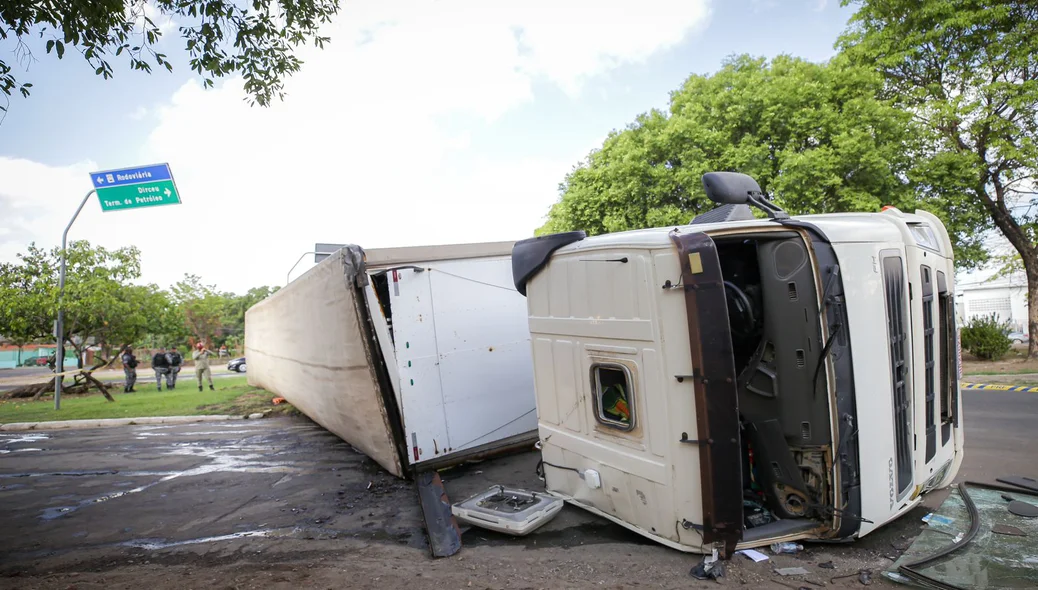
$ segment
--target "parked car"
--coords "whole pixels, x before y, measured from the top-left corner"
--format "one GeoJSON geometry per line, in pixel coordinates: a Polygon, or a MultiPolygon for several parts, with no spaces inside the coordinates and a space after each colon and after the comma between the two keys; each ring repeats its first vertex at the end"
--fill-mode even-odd
{"type": "Polygon", "coordinates": [[[241,373],[245,373],[247,369],[246,365],[246,361],[245,357],[242,357],[231,360],[228,364],[227,367],[229,370],[241,373]]]}
{"type": "Polygon", "coordinates": [[[1029,335],[1021,332],[1010,332],[1007,336],[1013,343],[1017,343],[1021,344],[1029,342],[1029,335]]]}
{"type": "Polygon", "coordinates": [[[22,363],[22,367],[37,366],[46,366],[48,363],[48,357],[44,356],[38,356],[25,359],[22,363]]]}

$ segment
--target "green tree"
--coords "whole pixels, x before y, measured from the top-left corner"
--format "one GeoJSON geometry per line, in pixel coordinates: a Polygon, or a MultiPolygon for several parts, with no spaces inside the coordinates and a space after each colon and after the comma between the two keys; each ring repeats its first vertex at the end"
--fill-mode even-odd
{"type": "Polygon", "coordinates": [[[265,285],[249,289],[244,295],[230,295],[227,300],[227,305],[225,311],[225,327],[229,333],[239,336],[244,333],[245,323],[245,313],[249,308],[278,291],[280,287],[276,286],[272,287],[265,285]]]}
{"type": "MultiPolygon", "coordinates": [[[[184,39],[191,69],[203,77],[205,86],[210,87],[215,79],[234,73],[241,73],[246,91],[254,102],[266,107],[274,97],[283,98],[285,78],[298,71],[302,63],[294,53],[297,47],[309,41],[322,48],[329,39],[318,34],[319,28],[338,12],[339,0],[254,0],[244,3],[225,0],[118,0],[57,2],[38,0],[5,0],[0,9],[0,42],[12,36],[17,43],[15,58],[26,65],[34,59],[26,39],[37,35],[46,41],[45,51],[61,59],[70,47],[80,53],[96,74],[106,79],[113,77],[115,71],[110,62],[113,58],[125,59],[131,69],[151,73],[153,65],[172,71],[173,67],[166,55],[154,49],[163,35],[161,24],[173,20],[184,39]]],[[[10,64],[0,59],[0,91],[9,96],[16,91],[28,97],[32,83],[19,83],[10,64]]]]}
{"type": "Polygon", "coordinates": [[[190,274],[185,274],[184,278],[173,286],[171,290],[173,300],[180,310],[185,326],[191,337],[198,341],[203,341],[212,346],[215,335],[222,335],[227,302],[226,297],[217,291],[215,285],[205,285],[199,276],[190,274]]]}
{"type": "Polygon", "coordinates": [[[934,171],[920,165],[918,156],[928,149],[925,135],[908,113],[879,98],[884,79],[868,68],[853,66],[840,57],[822,65],[783,55],[769,61],[744,55],[727,59],[719,72],[709,76],[693,75],[671,96],[669,112],[654,111],[641,115],[626,130],[611,133],[604,144],[568,175],[560,187],[561,197],[538,234],[581,229],[593,234],[688,223],[691,217],[714,206],[705,196],[700,177],[708,171],[733,170],[751,174],[778,204],[797,214],[849,211],[878,211],[885,204],[911,210],[923,204],[951,228],[959,255],[969,260],[979,249],[975,220],[964,214],[955,194],[927,189],[926,178],[934,171]]]}
{"type": "MultiPolygon", "coordinates": [[[[140,252],[133,247],[110,250],[81,240],[70,243],[66,252],[67,267],[64,297],[60,300],[66,317],[62,338],[66,346],[75,350],[81,369],[85,349],[89,346],[100,346],[104,357],[109,357],[112,351],[137,342],[152,330],[156,320],[172,307],[168,294],[151,285],[138,285],[131,282],[140,278],[140,252]]],[[[0,264],[0,332],[10,332],[12,338],[24,342],[51,337],[59,303],[58,282],[59,248],[48,252],[31,243],[25,254],[19,254],[19,264],[0,264]]]]}
{"type": "Polygon", "coordinates": [[[887,93],[918,122],[934,132],[933,152],[952,174],[934,179],[969,197],[962,205],[974,216],[984,216],[987,228],[996,227],[1020,255],[1028,283],[1030,356],[1038,356],[1038,256],[1038,200],[1034,199],[1038,159],[1038,4],[1028,0],[842,0],[859,7],[840,43],[844,53],[857,62],[877,69],[884,76],[887,93]]]}
{"type": "Polygon", "coordinates": [[[30,245],[27,254],[18,254],[21,263],[0,263],[0,333],[19,347],[39,339],[52,336],[54,317],[52,293],[57,284],[52,280],[56,275],[56,268],[48,268],[50,261],[35,245],[30,245]],[[26,257],[40,262],[39,273],[34,273],[26,262],[26,257]]]}

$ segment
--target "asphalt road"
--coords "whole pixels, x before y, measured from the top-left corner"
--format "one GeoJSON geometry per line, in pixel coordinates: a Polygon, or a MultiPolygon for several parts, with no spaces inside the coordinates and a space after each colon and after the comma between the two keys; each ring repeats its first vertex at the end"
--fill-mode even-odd
{"type": "Polygon", "coordinates": [[[987,482],[994,482],[996,477],[1003,475],[1026,475],[1032,477],[1038,476],[1038,451],[1035,447],[1035,433],[1038,426],[1038,393],[963,390],[963,395],[966,450],[963,464],[957,479],[987,482]]]}
{"type": "MultiPolygon", "coordinates": [[[[178,426],[140,426],[92,430],[0,434],[0,587],[52,588],[83,587],[140,588],[341,587],[346,580],[353,587],[566,587],[694,586],[686,572],[699,558],[665,548],[569,505],[555,520],[528,537],[514,538],[474,528],[464,533],[462,554],[447,560],[431,560],[412,483],[394,478],[340,440],[303,417],[264,420],[178,426]]],[[[1038,415],[1038,395],[1004,392],[964,391],[967,452],[960,478],[991,481],[1000,474],[1035,475],[1036,463],[1023,441],[1033,440],[1033,417],[1038,415]]],[[[812,546],[798,556],[776,556],[760,565],[738,557],[730,562],[726,585],[737,587],[776,587],[771,567],[803,566],[818,580],[869,569],[877,573],[912,542],[928,509],[924,506],[853,544],[812,546]],[[831,561],[835,569],[820,569],[819,564],[831,561]]],[[[441,472],[451,501],[459,501],[496,483],[539,489],[534,470],[538,454],[529,451],[441,472]]],[[[829,588],[859,587],[855,577],[827,584],[829,588]]]]}
{"type": "Polygon", "coordinates": [[[48,367],[17,367],[19,368],[4,369],[0,371],[0,378],[4,379],[37,375],[45,376],[46,374],[51,372],[48,367]]]}

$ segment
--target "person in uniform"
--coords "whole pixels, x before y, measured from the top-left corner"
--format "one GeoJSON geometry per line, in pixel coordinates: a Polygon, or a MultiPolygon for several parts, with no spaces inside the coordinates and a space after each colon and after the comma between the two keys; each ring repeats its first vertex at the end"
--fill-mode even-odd
{"type": "Polygon", "coordinates": [[[131,346],[127,346],[121,356],[121,360],[123,367],[125,379],[124,386],[124,393],[136,391],[133,389],[136,379],[136,367],[138,363],[131,346]]]}
{"type": "Polygon", "coordinates": [[[198,382],[198,387],[199,391],[203,391],[203,376],[207,378],[210,390],[214,390],[210,367],[209,366],[209,359],[214,353],[205,347],[204,343],[200,342],[196,344],[196,349],[192,355],[195,365],[195,371],[198,382]]]}
{"type": "Polygon", "coordinates": [[[166,375],[166,379],[167,389],[171,390],[175,388],[177,377],[183,363],[183,358],[175,346],[173,346],[167,354],[169,369],[166,375]]]}
{"type": "Polygon", "coordinates": [[[160,348],[152,357],[152,367],[155,373],[157,387],[158,391],[162,391],[162,383],[164,376],[168,376],[169,368],[169,362],[164,348],[160,348]]]}

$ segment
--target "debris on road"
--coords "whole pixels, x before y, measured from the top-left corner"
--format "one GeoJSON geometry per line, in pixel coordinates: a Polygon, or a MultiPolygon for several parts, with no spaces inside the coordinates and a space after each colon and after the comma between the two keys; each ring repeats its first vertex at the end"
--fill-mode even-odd
{"type": "Polygon", "coordinates": [[[1028,536],[1024,531],[1017,527],[1009,525],[998,524],[992,527],[992,532],[996,534],[1015,536],[1028,536]]]}
{"type": "MultiPolygon", "coordinates": [[[[1038,538],[1038,520],[1014,516],[1007,511],[1006,488],[987,484],[969,482],[960,485],[933,513],[956,521],[955,538],[951,540],[932,535],[920,535],[900,558],[882,573],[885,577],[900,583],[918,582],[947,587],[1038,587],[1038,563],[1033,558],[1035,551],[1034,538],[1038,538]],[[1025,535],[1013,534],[1016,529],[1025,535]]],[[[1038,502],[1038,496],[1030,496],[1025,490],[1013,491],[1011,506],[1019,497],[1038,502]]]]}
{"type": "Polygon", "coordinates": [[[767,555],[759,551],[752,549],[738,550],[736,553],[741,554],[745,556],[755,562],[760,562],[768,560],[769,558],[767,555]]]}
{"type": "Polygon", "coordinates": [[[1033,518],[1038,517],[1038,506],[1030,503],[1017,500],[1015,500],[1009,503],[1008,508],[1009,512],[1015,515],[1028,518],[1033,518]]]}
{"type": "Polygon", "coordinates": [[[779,575],[784,576],[806,575],[810,572],[804,568],[800,566],[796,567],[777,568],[773,571],[779,575]]]}
{"type": "Polygon", "coordinates": [[[790,542],[778,542],[770,544],[770,549],[775,555],[786,554],[796,554],[804,550],[804,546],[799,544],[790,542]]]}
{"type": "Polygon", "coordinates": [[[516,536],[524,536],[542,526],[554,518],[563,507],[563,500],[541,493],[495,485],[484,491],[454,505],[452,511],[455,517],[464,523],[516,536]]]}
{"type": "Polygon", "coordinates": [[[701,580],[717,579],[725,577],[726,572],[724,562],[719,559],[716,549],[712,555],[705,556],[700,563],[693,567],[690,571],[690,575],[695,578],[701,580]]]}
{"type": "Polygon", "coordinates": [[[952,525],[955,521],[955,519],[939,515],[935,515],[934,513],[929,513],[920,520],[928,524],[952,525]]]}
{"type": "Polygon", "coordinates": [[[1013,486],[1022,488],[1031,492],[1038,492],[1038,481],[1033,478],[1022,476],[1003,476],[995,479],[999,482],[1009,484],[1013,486]]]}

